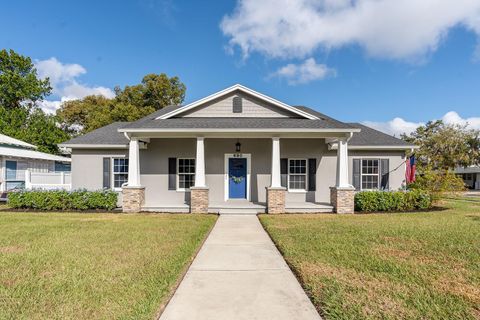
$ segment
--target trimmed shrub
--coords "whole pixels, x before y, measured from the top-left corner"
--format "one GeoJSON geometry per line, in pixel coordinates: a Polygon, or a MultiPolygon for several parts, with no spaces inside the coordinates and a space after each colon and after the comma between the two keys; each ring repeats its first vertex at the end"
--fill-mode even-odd
{"type": "Polygon", "coordinates": [[[419,190],[406,191],[408,192],[400,191],[391,192],[385,191],[364,191],[356,193],[355,198],[355,210],[365,212],[377,212],[400,211],[425,210],[432,207],[432,197],[428,192],[419,190]]]}
{"type": "Polygon", "coordinates": [[[45,210],[95,210],[99,209],[106,210],[111,210],[116,208],[118,194],[116,192],[109,190],[90,191],[84,190],[67,191],[63,190],[20,190],[8,193],[8,205],[14,208],[45,210]]]}

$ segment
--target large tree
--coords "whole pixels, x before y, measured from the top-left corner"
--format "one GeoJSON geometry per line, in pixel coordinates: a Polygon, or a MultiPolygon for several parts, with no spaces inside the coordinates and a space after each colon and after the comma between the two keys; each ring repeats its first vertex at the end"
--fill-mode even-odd
{"type": "Polygon", "coordinates": [[[0,51],[0,133],[13,137],[38,146],[40,151],[52,153],[58,153],[58,149],[57,144],[66,140],[70,137],[69,133],[61,129],[56,116],[47,114],[35,104],[39,100],[43,99],[50,94],[51,90],[49,79],[39,79],[35,68],[30,58],[19,54],[12,50],[6,50],[4,49],[0,51]]]}
{"type": "Polygon", "coordinates": [[[36,70],[30,58],[19,54],[12,50],[1,49],[0,54],[0,105],[8,109],[18,108],[27,104],[33,105],[37,101],[43,99],[51,93],[51,87],[48,78],[43,80],[38,78],[36,70]]]}
{"type": "Polygon", "coordinates": [[[468,129],[467,125],[461,125],[445,124],[442,120],[428,122],[426,125],[418,127],[415,131],[408,135],[403,135],[402,138],[407,141],[419,146],[419,149],[415,151],[420,168],[430,168],[433,170],[450,170],[459,167],[465,167],[480,164],[480,134],[478,130],[468,129]]]}
{"type": "Polygon", "coordinates": [[[88,96],[80,100],[65,101],[56,113],[61,120],[62,126],[65,130],[71,130],[78,134],[88,132],[116,121],[133,121],[145,116],[154,111],[153,107],[137,107],[132,104],[119,102],[115,99],[109,99],[99,95],[95,96],[88,96]]]}
{"type": "Polygon", "coordinates": [[[19,107],[14,109],[10,109],[0,106],[0,133],[16,138],[37,146],[39,151],[56,154],[60,151],[56,145],[70,138],[69,133],[59,128],[57,116],[47,114],[37,107],[30,108],[24,107],[19,107]]]}
{"type": "Polygon", "coordinates": [[[116,121],[134,121],[166,106],[181,104],[184,100],[186,88],[184,84],[180,81],[178,77],[169,77],[163,74],[149,74],[145,76],[140,84],[131,86],[126,86],[122,89],[118,87],[115,88],[116,97],[111,100],[101,96],[89,96],[80,100],[68,101],[63,103],[57,114],[61,120],[64,128],[74,129],[78,134],[88,132],[116,121]]]}

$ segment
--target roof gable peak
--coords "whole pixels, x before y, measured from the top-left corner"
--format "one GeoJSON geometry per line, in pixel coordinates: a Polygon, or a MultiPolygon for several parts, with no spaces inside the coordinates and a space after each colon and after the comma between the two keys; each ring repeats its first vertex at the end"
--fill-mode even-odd
{"type": "Polygon", "coordinates": [[[287,111],[291,112],[300,116],[304,118],[314,120],[318,120],[318,117],[315,115],[299,109],[282,102],[244,86],[240,84],[236,84],[232,86],[212,94],[206,97],[202,98],[180,108],[178,108],[170,112],[160,115],[155,119],[167,119],[179,115],[183,113],[191,110],[220,97],[225,96],[233,92],[238,91],[248,94],[256,98],[267,102],[274,106],[287,111]]]}

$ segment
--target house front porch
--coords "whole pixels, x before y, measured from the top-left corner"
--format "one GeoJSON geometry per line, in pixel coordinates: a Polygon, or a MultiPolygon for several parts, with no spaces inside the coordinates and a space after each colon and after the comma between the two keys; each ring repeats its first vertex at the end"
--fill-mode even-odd
{"type": "Polygon", "coordinates": [[[344,132],[325,132],[320,135],[304,137],[298,135],[268,136],[239,136],[235,138],[230,135],[222,137],[204,134],[200,137],[171,137],[154,135],[131,135],[129,145],[128,183],[122,188],[122,207],[125,212],[151,211],[158,212],[179,212],[233,214],[334,212],[353,212],[353,189],[349,182],[348,153],[347,147],[349,135],[344,132]],[[330,147],[334,144],[338,146],[335,151],[330,147]]]}

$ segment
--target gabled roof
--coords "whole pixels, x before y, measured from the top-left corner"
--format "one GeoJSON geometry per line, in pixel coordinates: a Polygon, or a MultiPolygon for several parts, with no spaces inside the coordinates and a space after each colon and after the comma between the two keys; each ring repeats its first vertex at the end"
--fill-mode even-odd
{"type": "MultiPolygon", "coordinates": [[[[76,148],[91,148],[95,147],[106,148],[126,148],[128,145],[128,141],[124,134],[118,130],[127,127],[134,123],[124,122],[116,122],[106,126],[95,130],[84,135],[70,140],[61,144],[61,146],[76,148]]],[[[358,123],[349,123],[344,125],[362,131],[354,133],[349,142],[349,149],[368,150],[404,150],[416,147],[404,141],[379,131],[358,123]]],[[[259,118],[255,119],[247,118],[247,122],[239,123],[235,120],[231,119],[213,119],[209,118],[201,119],[196,118],[195,120],[202,120],[201,122],[191,121],[192,118],[182,118],[178,119],[167,119],[174,122],[167,122],[173,125],[178,122],[173,120],[182,120],[182,127],[186,125],[185,120],[191,125],[197,122],[196,126],[202,125],[210,127],[223,127],[227,125],[234,126],[244,126],[248,123],[257,127],[268,125],[277,124],[278,119],[263,119],[259,118]]],[[[282,119],[287,121],[282,125],[294,126],[299,126],[294,122],[303,121],[302,123],[316,123],[316,120],[291,119],[282,119]]],[[[334,121],[334,119],[315,111],[317,116],[334,121]]],[[[151,116],[150,119],[155,119],[151,116]]]]}
{"type": "Polygon", "coordinates": [[[156,117],[156,119],[168,119],[180,115],[180,114],[191,110],[223,96],[225,96],[237,91],[250,95],[256,98],[267,102],[281,109],[289,111],[302,117],[308,119],[316,121],[317,117],[307,112],[293,107],[280,101],[239,84],[235,84],[235,85],[210,95],[206,97],[193,102],[183,107],[175,109],[169,112],[164,113],[156,117]]]}
{"type": "Polygon", "coordinates": [[[0,145],[8,145],[26,148],[31,149],[36,149],[38,148],[34,145],[30,144],[18,139],[2,134],[0,134],[0,145]]]}
{"type": "Polygon", "coordinates": [[[167,115],[184,109],[186,107],[176,106],[170,106],[159,110],[143,118],[118,128],[120,132],[166,131],[180,131],[185,132],[198,130],[207,131],[232,131],[236,130],[247,129],[252,132],[262,130],[266,131],[277,130],[292,131],[296,130],[305,131],[357,132],[361,130],[350,125],[334,119],[312,109],[302,106],[289,106],[290,110],[295,110],[296,114],[301,113],[308,114],[316,118],[313,119],[303,118],[264,118],[260,117],[252,118],[244,117],[240,118],[198,117],[171,117],[163,119],[167,115]]]}

